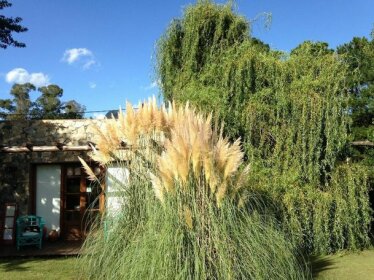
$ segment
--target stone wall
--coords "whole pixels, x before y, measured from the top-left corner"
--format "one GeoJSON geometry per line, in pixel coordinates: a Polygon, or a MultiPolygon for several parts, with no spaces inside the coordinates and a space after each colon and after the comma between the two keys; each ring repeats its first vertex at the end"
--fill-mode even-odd
{"type": "MultiPolygon", "coordinates": [[[[88,141],[96,143],[96,136],[94,126],[95,124],[100,126],[105,120],[92,120],[84,119],[82,120],[49,120],[27,121],[4,121],[0,122],[0,146],[24,146],[27,144],[38,146],[52,146],[61,143],[70,146],[86,145],[88,141]]],[[[31,209],[31,202],[29,198],[30,175],[32,164],[49,163],[78,162],[78,155],[88,161],[90,160],[88,152],[84,151],[77,152],[65,151],[67,152],[59,151],[57,152],[38,152],[8,153],[0,152],[0,208],[6,202],[17,202],[20,209],[20,214],[30,213],[31,209]]]]}

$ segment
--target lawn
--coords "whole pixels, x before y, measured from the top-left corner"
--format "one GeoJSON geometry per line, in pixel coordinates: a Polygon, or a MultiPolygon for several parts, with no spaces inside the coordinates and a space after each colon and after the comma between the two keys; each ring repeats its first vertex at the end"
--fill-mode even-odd
{"type": "MultiPolygon", "coordinates": [[[[77,279],[78,273],[77,274],[76,258],[71,257],[67,258],[24,258],[0,259],[0,279],[19,280],[28,279],[26,280],[41,279],[77,279]]],[[[316,258],[313,261],[313,274],[317,280],[368,280],[374,279],[374,247],[373,249],[355,253],[348,253],[316,258]]]]}
{"type": "Polygon", "coordinates": [[[58,258],[20,258],[4,259],[0,259],[0,279],[16,280],[20,280],[53,279],[65,280],[70,279],[77,279],[76,257],[60,257],[58,258]]]}
{"type": "Polygon", "coordinates": [[[313,260],[313,272],[315,279],[322,280],[333,280],[337,279],[342,280],[370,280],[374,279],[374,248],[360,252],[354,253],[343,253],[324,257],[320,257],[313,260]]]}

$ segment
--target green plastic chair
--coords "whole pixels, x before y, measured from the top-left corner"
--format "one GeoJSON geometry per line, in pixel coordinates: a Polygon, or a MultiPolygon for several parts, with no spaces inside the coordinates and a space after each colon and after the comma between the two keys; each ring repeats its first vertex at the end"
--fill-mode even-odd
{"type": "Polygon", "coordinates": [[[37,245],[40,250],[42,248],[43,230],[45,223],[44,219],[42,217],[33,215],[24,215],[17,218],[16,225],[16,246],[18,251],[21,246],[37,245]]]}

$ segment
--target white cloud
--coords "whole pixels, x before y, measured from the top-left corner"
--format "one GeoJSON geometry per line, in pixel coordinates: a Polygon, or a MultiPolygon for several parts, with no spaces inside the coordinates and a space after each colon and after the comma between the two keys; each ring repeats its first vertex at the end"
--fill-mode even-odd
{"type": "Polygon", "coordinates": [[[91,83],[90,81],[89,86],[91,89],[95,89],[97,85],[96,83],[92,82],[91,83]]]}
{"type": "Polygon", "coordinates": [[[33,73],[29,73],[26,69],[22,68],[15,68],[7,73],[5,77],[6,82],[11,83],[17,83],[21,84],[26,83],[31,83],[37,87],[39,87],[44,86],[49,84],[49,76],[41,72],[33,73]]]}
{"type": "Polygon", "coordinates": [[[87,57],[92,57],[93,55],[91,51],[86,48],[72,48],[74,49],[69,49],[65,51],[63,58],[63,61],[68,62],[66,63],[71,64],[77,61],[82,57],[89,56],[87,57]]]}
{"type": "Polygon", "coordinates": [[[89,60],[83,64],[83,69],[86,70],[90,68],[92,66],[96,64],[96,61],[92,59],[90,60],[89,60]]]}
{"type": "Polygon", "coordinates": [[[88,69],[92,66],[96,64],[96,61],[92,51],[86,48],[73,48],[65,51],[63,57],[62,56],[62,61],[67,63],[70,65],[75,64],[73,63],[78,63],[82,65],[83,69],[87,70],[88,69]]]}
{"type": "Polygon", "coordinates": [[[105,119],[105,114],[99,113],[94,113],[93,116],[94,119],[105,119]]]}

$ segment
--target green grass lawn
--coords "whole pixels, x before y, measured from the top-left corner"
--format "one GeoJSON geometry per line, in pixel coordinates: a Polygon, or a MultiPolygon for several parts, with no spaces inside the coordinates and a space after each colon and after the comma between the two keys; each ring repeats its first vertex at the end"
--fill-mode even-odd
{"type": "Polygon", "coordinates": [[[354,253],[343,253],[324,257],[320,257],[313,260],[313,274],[315,277],[315,279],[322,280],[374,280],[374,248],[360,252],[354,253]]]}
{"type": "MultiPolygon", "coordinates": [[[[14,280],[59,279],[78,279],[78,273],[77,260],[73,257],[62,258],[22,258],[0,259],[0,279],[14,280]]],[[[360,252],[340,254],[324,257],[320,257],[313,259],[313,273],[316,280],[370,280],[374,279],[374,248],[360,252]]]]}
{"type": "Polygon", "coordinates": [[[57,279],[65,280],[68,279],[77,279],[78,273],[77,275],[76,257],[61,257],[59,258],[20,258],[4,259],[0,259],[0,279],[15,280],[24,280],[57,279]]]}

